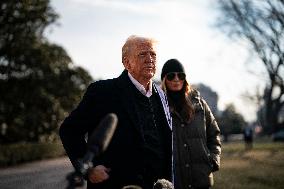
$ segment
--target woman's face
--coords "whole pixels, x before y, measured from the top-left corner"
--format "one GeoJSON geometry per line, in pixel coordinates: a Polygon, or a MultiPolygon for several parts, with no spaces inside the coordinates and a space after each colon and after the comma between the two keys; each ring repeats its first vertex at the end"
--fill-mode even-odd
{"type": "Polygon", "coordinates": [[[185,78],[185,74],[182,72],[171,72],[166,75],[165,83],[166,82],[167,89],[171,91],[180,91],[183,87],[185,78]]]}

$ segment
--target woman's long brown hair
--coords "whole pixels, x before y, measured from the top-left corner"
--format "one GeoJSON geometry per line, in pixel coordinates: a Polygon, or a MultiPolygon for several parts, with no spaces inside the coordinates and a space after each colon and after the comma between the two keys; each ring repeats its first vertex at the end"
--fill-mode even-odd
{"type": "Polygon", "coordinates": [[[172,109],[179,113],[185,120],[185,121],[189,122],[193,119],[194,115],[194,108],[192,103],[191,100],[190,94],[193,89],[191,87],[187,80],[184,80],[184,82],[183,86],[181,90],[182,94],[180,99],[178,104],[171,99],[171,98],[168,93],[168,88],[166,85],[166,77],[164,77],[162,81],[162,88],[163,90],[167,95],[170,107],[170,109],[172,109]],[[178,105],[179,104],[180,107],[177,107],[178,105]]]}

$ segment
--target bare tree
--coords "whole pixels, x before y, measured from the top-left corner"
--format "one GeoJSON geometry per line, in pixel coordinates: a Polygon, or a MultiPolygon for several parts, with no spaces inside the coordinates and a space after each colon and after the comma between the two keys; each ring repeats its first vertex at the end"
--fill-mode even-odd
{"type": "Polygon", "coordinates": [[[260,59],[264,66],[267,72],[268,81],[262,95],[262,99],[264,103],[265,114],[263,123],[262,123],[266,131],[270,133],[284,126],[283,119],[279,119],[284,115],[280,115],[281,109],[284,108],[284,65],[283,61],[284,57],[284,0],[218,0],[218,7],[220,11],[220,18],[217,19],[217,25],[220,29],[224,30],[229,37],[247,41],[249,45],[251,45],[252,49],[260,59]]]}

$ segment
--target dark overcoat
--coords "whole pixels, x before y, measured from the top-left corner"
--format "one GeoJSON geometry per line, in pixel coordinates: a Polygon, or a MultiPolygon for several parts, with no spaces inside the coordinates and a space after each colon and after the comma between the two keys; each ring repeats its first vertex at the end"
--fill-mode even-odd
{"type": "MultiPolygon", "coordinates": [[[[87,150],[85,138],[86,133],[90,134],[106,114],[111,113],[115,113],[118,117],[118,125],[110,144],[105,152],[94,160],[94,165],[103,165],[110,168],[110,178],[106,181],[99,184],[93,184],[88,181],[88,188],[105,189],[116,189],[120,188],[124,185],[134,184],[139,185],[143,185],[143,158],[142,150],[144,143],[143,133],[140,119],[137,112],[134,99],[131,92],[133,85],[127,74],[126,70],[117,78],[98,81],[91,84],[88,88],[82,100],[79,104],[76,109],[71,112],[69,116],[65,119],[60,128],[60,136],[64,147],[73,165],[76,165],[79,159],[83,157],[87,150]]],[[[169,175],[171,175],[172,157],[172,144],[171,119],[168,107],[166,96],[159,87],[153,84],[153,89],[158,93],[161,100],[160,105],[163,111],[163,124],[167,131],[166,133],[167,137],[167,156],[169,175]]]]}

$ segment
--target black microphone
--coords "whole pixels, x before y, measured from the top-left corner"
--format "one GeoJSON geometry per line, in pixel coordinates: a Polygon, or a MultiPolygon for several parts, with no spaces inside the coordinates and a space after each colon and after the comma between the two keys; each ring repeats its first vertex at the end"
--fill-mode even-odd
{"type": "Polygon", "coordinates": [[[153,189],[174,189],[174,188],[173,184],[169,181],[165,179],[158,179],[157,182],[154,183],[153,189]]]}
{"type": "Polygon", "coordinates": [[[94,166],[92,162],[94,158],[98,156],[106,150],[111,140],[116,129],[118,120],[117,116],[113,113],[109,113],[102,119],[97,127],[93,132],[88,140],[88,150],[86,154],[83,158],[80,164],[79,169],[77,169],[82,176],[85,177],[87,176],[89,167],[90,168],[94,166]]]}

